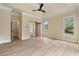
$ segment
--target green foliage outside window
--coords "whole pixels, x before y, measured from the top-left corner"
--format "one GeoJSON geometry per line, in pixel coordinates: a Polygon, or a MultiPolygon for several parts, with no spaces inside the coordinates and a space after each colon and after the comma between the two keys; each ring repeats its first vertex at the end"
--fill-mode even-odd
{"type": "Polygon", "coordinates": [[[68,34],[74,34],[74,21],[73,17],[68,17],[70,18],[66,18],[65,21],[65,33],[68,34]]]}

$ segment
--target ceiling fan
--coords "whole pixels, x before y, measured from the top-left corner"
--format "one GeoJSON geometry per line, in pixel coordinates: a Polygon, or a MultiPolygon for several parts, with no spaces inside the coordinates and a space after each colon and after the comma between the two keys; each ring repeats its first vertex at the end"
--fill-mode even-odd
{"type": "Polygon", "coordinates": [[[41,3],[39,9],[35,10],[31,10],[34,12],[35,11],[40,11],[44,13],[47,11],[42,10],[42,8],[44,5],[45,4],[41,3]]]}

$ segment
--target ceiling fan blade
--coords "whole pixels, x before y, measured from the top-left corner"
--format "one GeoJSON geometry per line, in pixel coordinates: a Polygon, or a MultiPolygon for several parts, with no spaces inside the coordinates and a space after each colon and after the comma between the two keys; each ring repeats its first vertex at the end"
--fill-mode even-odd
{"type": "Polygon", "coordinates": [[[47,11],[41,10],[39,10],[45,13],[47,11]]]}
{"type": "Polygon", "coordinates": [[[41,2],[39,10],[41,10],[44,4],[42,3],[41,2]]]}
{"type": "Polygon", "coordinates": [[[34,11],[36,10],[31,10],[34,11]]]}
{"type": "Polygon", "coordinates": [[[37,10],[31,10],[34,11],[39,11],[37,10]]]}

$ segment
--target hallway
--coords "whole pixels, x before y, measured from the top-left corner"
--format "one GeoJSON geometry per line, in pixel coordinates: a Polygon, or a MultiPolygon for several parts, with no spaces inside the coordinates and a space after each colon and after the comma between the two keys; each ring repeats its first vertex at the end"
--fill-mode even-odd
{"type": "Polygon", "coordinates": [[[27,56],[25,55],[30,56],[35,56],[33,55],[38,56],[36,55],[41,56],[47,56],[45,55],[49,56],[53,56],[51,55],[56,56],[62,56],[60,55],[64,56],[67,55],[65,56],[69,55],[67,56],[72,55],[70,56],[74,55],[72,56],[76,55],[74,56],[79,55],[79,46],[76,44],[62,41],[58,40],[48,39],[50,38],[46,38],[42,37],[44,38],[31,38],[26,40],[20,41],[22,40],[11,42],[13,43],[0,44],[0,55],[5,56],[27,56]]]}

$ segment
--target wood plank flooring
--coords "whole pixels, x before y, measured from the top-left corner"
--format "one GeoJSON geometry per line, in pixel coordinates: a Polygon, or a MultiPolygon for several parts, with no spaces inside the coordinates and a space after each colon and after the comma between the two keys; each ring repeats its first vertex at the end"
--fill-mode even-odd
{"type": "Polygon", "coordinates": [[[1,44],[0,45],[0,56],[79,56],[79,45],[76,44],[63,41],[50,39],[48,38],[29,38],[31,39],[23,40],[19,40],[18,42],[18,40],[11,43],[1,44]]]}

